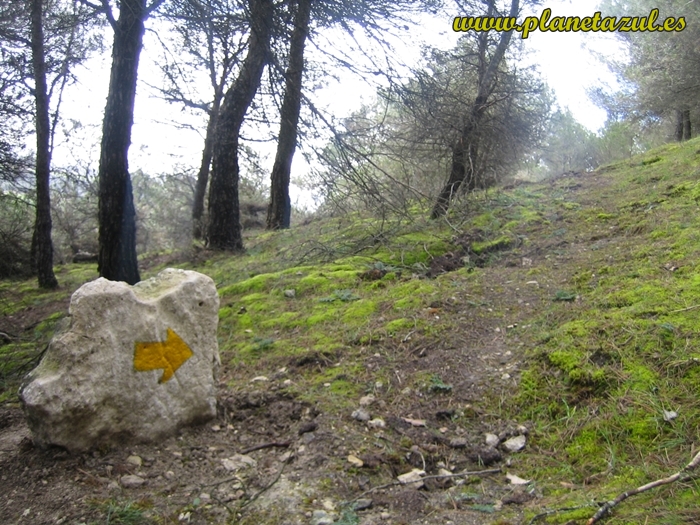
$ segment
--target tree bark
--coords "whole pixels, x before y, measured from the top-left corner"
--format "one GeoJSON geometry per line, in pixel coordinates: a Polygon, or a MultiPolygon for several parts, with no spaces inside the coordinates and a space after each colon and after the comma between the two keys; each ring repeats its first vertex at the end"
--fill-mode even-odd
{"type": "Polygon", "coordinates": [[[204,235],[206,228],[203,222],[204,202],[212,159],[214,142],[217,122],[220,110],[222,94],[217,93],[213,102],[211,111],[209,117],[200,167],[197,178],[192,212],[193,228],[193,237],[200,240],[204,235]]]}
{"type": "Polygon", "coordinates": [[[690,114],[690,110],[683,110],[683,141],[689,140],[692,138],[692,134],[690,114]]]}
{"type": "Polygon", "coordinates": [[[53,249],[51,237],[52,226],[50,200],[50,125],[43,28],[43,0],[31,0],[31,39],[32,61],[35,82],[36,126],[37,147],[36,154],[36,189],[37,193],[36,208],[36,215],[32,246],[38,277],[38,283],[41,288],[55,288],[59,285],[53,271],[53,249]]]}
{"type": "Polygon", "coordinates": [[[297,11],[294,20],[294,27],[290,41],[289,62],[285,77],[285,93],[281,109],[281,119],[278,146],[271,176],[271,193],[267,219],[267,228],[272,230],[290,228],[291,208],[289,190],[291,166],[297,143],[299,113],[301,106],[301,94],[304,65],[304,49],[309,25],[311,0],[298,0],[297,11]]]}
{"type": "Polygon", "coordinates": [[[243,249],[238,191],[239,173],[238,156],[239,134],[246,113],[258,89],[264,67],[267,62],[270,44],[273,7],[272,0],[250,0],[251,28],[247,54],[238,77],[225,95],[217,125],[216,139],[214,143],[209,201],[208,245],[213,249],[238,251],[243,249]]]}
{"type": "Polygon", "coordinates": [[[675,110],[676,117],[675,138],[678,143],[683,141],[683,110],[675,110]]]}
{"type": "MultiPolygon", "coordinates": [[[[478,152],[478,134],[479,126],[488,106],[489,98],[497,84],[496,73],[504,56],[512,36],[512,31],[501,33],[496,49],[490,59],[486,61],[486,47],[488,43],[488,33],[479,34],[479,64],[477,94],[459,138],[453,149],[451,168],[447,183],[443,187],[430,214],[431,219],[435,219],[445,215],[449,207],[450,201],[466,180],[472,190],[476,183],[476,175],[474,163],[478,152]]],[[[519,0],[511,0],[509,17],[517,17],[519,6],[519,0]]],[[[490,0],[488,10],[488,16],[492,16],[495,9],[493,0],[490,0]]]]}
{"type": "Polygon", "coordinates": [[[147,16],[145,0],[121,0],[119,19],[114,24],[114,38],[110,82],[104,118],[99,171],[99,248],[98,269],[102,278],[134,284],[140,280],[135,244],[136,236],[135,213],[130,175],[128,169],[128,150],[130,146],[139,59],[144,31],[144,21],[147,16]]]}

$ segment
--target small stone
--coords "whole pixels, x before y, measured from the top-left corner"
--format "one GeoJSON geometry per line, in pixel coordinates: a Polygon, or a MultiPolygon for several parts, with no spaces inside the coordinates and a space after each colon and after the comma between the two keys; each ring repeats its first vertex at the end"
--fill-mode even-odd
{"type": "Polygon", "coordinates": [[[141,486],[145,484],[146,480],[140,476],[134,475],[125,475],[120,478],[121,485],[125,488],[136,488],[141,486]]]}
{"type": "Polygon", "coordinates": [[[375,396],[371,395],[364,396],[360,399],[359,403],[361,407],[365,407],[371,405],[375,400],[375,396]]]}
{"type": "Polygon", "coordinates": [[[203,503],[211,501],[211,495],[203,492],[199,496],[200,499],[203,503]]]}
{"type": "Polygon", "coordinates": [[[371,508],[372,504],[373,504],[373,500],[369,499],[365,498],[367,499],[359,499],[354,502],[353,506],[353,510],[358,511],[366,510],[367,509],[371,508]]]}
{"type": "Polygon", "coordinates": [[[383,382],[381,381],[376,381],[375,384],[375,389],[378,390],[382,390],[384,386],[383,382]]]}
{"type": "Polygon", "coordinates": [[[678,413],[674,411],[671,411],[663,410],[663,417],[664,421],[669,422],[677,418],[678,417],[678,413]]]}
{"type": "Polygon", "coordinates": [[[318,425],[315,421],[311,421],[303,423],[299,429],[298,434],[301,435],[311,432],[315,431],[317,429],[318,425]]]}
{"type": "Polygon", "coordinates": [[[257,377],[252,378],[250,382],[265,382],[269,381],[269,378],[265,376],[257,376],[257,377]]]}
{"type": "Polygon", "coordinates": [[[376,429],[382,429],[386,427],[386,424],[384,420],[380,418],[376,418],[367,422],[368,427],[376,429]]]}
{"type": "Polygon", "coordinates": [[[290,386],[292,383],[291,379],[285,379],[287,380],[283,381],[283,385],[286,386],[290,386]]]}
{"type": "Polygon", "coordinates": [[[500,441],[497,435],[490,433],[486,433],[485,436],[485,442],[487,446],[492,447],[496,447],[499,443],[500,441]]]}
{"type": "Polygon", "coordinates": [[[507,440],[503,443],[503,447],[510,452],[516,452],[521,450],[525,447],[526,443],[526,436],[522,435],[518,435],[507,440]]]}
{"type": "Polygon", "coordinates": [[[175,474],[174,472],[169,470],[165,472],[164,477],[169,480],[173,480],[175,478],[175,474]]]}
{"type": "Polygon", "coordinates": [[[279,458],[279,461],[285,463],[291,459],[293,455],[293,452],[291,451],[286,451],[286,452],[282,454],[279,458]]]}
{"type": "Polygon", "coordinates": [[[322,504],[325,510],[330,511],[330,512],[335,511],[335,504],[329,499],[325,499],[322,504]]]}
{"type": "Polygon", "coordinates": [[[508,473],[507,472],[506,477],[510,482],[511,484],[516,485],[525,485],[531,482],[530,481],[513,474],[508,473]]]}
{"type": "Polygon", "coordinates": [[[363,467],[364,463],[361,459],[352,454],[347,456],[347,461],[352,465],[359,468],[363,467]]]}
{"type": "Polygon", "coordinates": [[[511,378],[510,374],[506,373],[505,373],[501,376],[502,380],[509,380],[511,378]]]}
{"type": "Polygon", "coordinates": [[[382,512],[380,515],[380,519],[385,520],[386,520],[390,519],[391,515],[389,512],[382,512]]]}
{"type": "Polygon", "coordinates": [[[235,454],[235,455],[221,460],[222,464],[226,470],[231,471],[236,471],[248,467],[255,467],[257,464],[256,460],[249,456],[240,454],[235,454]]]}
{"type": "Polygon", "coordinates": [[[219,432],[221,429],[220,425],[213,425],[210,427],[213,432],[219,432]]]}
{"type": "Polygon", "coordinates": [[[287,289],[289,290],[284,290],[284,296],[288,298],[294,298],[296,294],[296,293],[295,289],[287,289]]]}
{"type": "Polygon", "coordinates": [[[112,490],[116,490],[120,489],[120,484],[115,481],[110,481],[108,485],[107,484],[107,489],[111,491],[112,490]]]}
{"type": "Polygon", "coordinates": [[[334,519],[326,511],[322,510],[315,510],[312,514],[311,525],[332,525],[334,519]]]}
{"type": "Polygon", "coordinates": [[[498,449],[491,447],[485,447],[472,450],[468,456],[470,460],[476,463],[479,463],[485,466],[489,466],[501,460],[502,456],[498,449]]]}
{"type": "Polygon", "coordinates": [[[142,458],[136,455],[131,455],[126,459],[126,463],[137,467],[141,467],[142,463],[142,458]]]}
{"type": "Polygon", "coordinates": [[[400,483],[405,484],[410,484],[414,489],[418,489],[424,486],[424,482],[422,480],[422,476],[425,475],[425,471],[418,469],[414,469],[409,472],[398,476],[397,478],[400,483]]]}
{"type": "Polygon", "coordinates": [[[467,439],[463,438],[454,438],[449,441],[449,446],[453,448],[462,448],[466,447],[468,443],[467,439]]]}
{"type": "Polygon", "coordinates": [[[359,421],[369,421],[370,419],[370,415],[368,411],[364,409],[360,408],[352,412],[351,417],[359,421]]]}

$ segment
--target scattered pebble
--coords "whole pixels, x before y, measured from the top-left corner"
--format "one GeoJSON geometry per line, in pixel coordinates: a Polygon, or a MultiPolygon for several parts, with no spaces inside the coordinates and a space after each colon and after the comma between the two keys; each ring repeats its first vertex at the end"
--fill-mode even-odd
{"type": "Polygon", "coordinates": [[[265,376],[258,376],[251,379],[251,382],[265,382],[269,381],[269,378],[265,376]]]}
{"type": "Polygon", "coordinates": [[[170,471],[165,472],[164,477],[169,480],[173,480],[175,478],[175,474],[174,472],[169,470],[170,471]]]}
{"type": "Polygon", "coordinates": [[[469,453],[469,459],[476,463],[479,463],[485,466],[489,466],[501,460],[502,456],[499,450],[495,448],[491,447],[486,447],[473,450],[469,453]]]}
{"type": "Polygon", "coordinates": [[[516,475],[511,474],[507,472],[506,477],[510,482],[511,484],[516,485],[524,485],[530,483],[530,480],[526,480],[516,475]]]}
{"type": "Polygon", "coordinates": [[[522,435],[518,435],[507,440],[503,443],[503,447],[510,452],[516,452],[521,450],[525,447],[526,443],[526,436],[522,435]]]}
{"type": "Polygon", "coordinates": [[[142,465],[142,458],[136,455],[131,455],[126,459],[126,463],[137,467],[141,467],[142,465]]]}
{"type": "Polygon", "coordinates": [[[306,433],[312,432],[316,430],[318,426],[316,422],[312,421],[310,421],[301,425],[298,432],[299,435],[302,435],[306,433]]]}
{"type": "Polygon", "coordinates": [[[235,455],[221,460],[222,464],[226,470],[231,471],[236,471],[248,467],[255,467],[257,464],[256,460],[249,456],[240,454],[235,454],[235,455]]]}
{"type": "Polygon", "coordinates": [[[664,421],[669,422],[678,417],[678,413],[674,411],[671,411],[663,410],[663,417],[664,421]]]}
{"type": "Polygon", "coordinates": [[[389,512],[382,512],[380,515],[380,519],[385,520],[386,520],[390,519],[391,515],[389,512]]]}
{"type": "Polygon", "coordinates": [[[369,421],[371,417],[368,411],[362,408],[353,411],[351,415],[353,419],[355,419],[359,421],[369,421]]]}
{"type": "Polygon", "coordinates": [[[359,458],[352,454],[347,456],[347,461],[352,465],[359,468],[363,466],[364,462],[359,458]]]}
{"type": "Polygon", "coordinates": [[[287,289],[289,290],[284,290],[284,296],[288,298],[294,298],[296,294],[296,293],[295,289],[287,289]]]}
{"type": "Polygon", "coordinates": [[[213,425],[210,427],[213,432],[219,432],[221,429],[222,428],[218,425],[213,425]]]}
{"type": "Polygon", "coordinates": [[[463,438],[454,438],[449,441],[449,446],[453,448],[462,448],[466,447],[468,443],[467,439],[463,438]]]}
{"type": "Polygon", "coordinates": [[[370,428],[381,429],[385,428],[386,424],[384,420],[380,418],[376,418],[367,422],[367,424],[370,428]]]}
{"type": "Polygon", "coordinates": [[[331,515],[327,512],[323,510],[316,510],[312,512],[311,525],[332,525],[335,521],[331,515]]]}
{"type": "Polygon", "coordinates": [[[365,407],[371,405],[375,400],[375,396],[370,394],[370,395],[363,396],[360,400],[359,403],[361,407],[365,407]]]}
{"type": "Polygon", "coordinates": [[[373,500],[366,498],[362,499],[359,499],[354,502],[353,506],[353,510],[358,511],[360,511],[368,509],[372,506],[373,502],[373,500]]]}
{"type": "Polygon", "coordinates": [[[211,501],[211,495],[203,492],[199,496],[201,502],[205,503],[211,501]]]}
{"type": "Polygon", "coordinates": [[[125,475],[120,478],[121,485],[125,488],[136,488],[141,486],[145,484],[146,480],[140,476],[134,475],[125,475]]]}
{"type": "Polygon", "coordinates": [[[409,472],[398,476],[397,478],[400,483],[405,484],[409,484],[415,489],[423,488],[424,484],[422,480],[422,476],[426,474],[425,471],[418,469],[414,469],[409,472]]]}
{"type": "Polygon", "coordinates": [[[500,441],[498,436],[494,434],[490,433],[486,433],[485,436],[485,442],[487,446],[492,447],[496,447],[499,443],[500,441]]]}

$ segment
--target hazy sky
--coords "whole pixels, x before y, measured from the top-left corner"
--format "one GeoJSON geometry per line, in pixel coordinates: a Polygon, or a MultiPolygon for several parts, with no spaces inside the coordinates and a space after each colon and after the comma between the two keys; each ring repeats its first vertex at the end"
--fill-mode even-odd
{"type": "MultiPolygon", "coordinates": [[[[206,119],[188,114],[175,105],[170,105],[152,96],[153,90],[147,84],[158,84],[161,76],[154,63],[161,52],[152,33],[147,33],[140,67],[135,117],[129,163],[131,170],[141,169],[148,173],[157,174],[171,171],[179,166],[198,166],[204,138],[194,130],[179,130],[169,124],[173,121],[182,121],[203,131],[206,119]]],[[[594,132],[604,124],[605,113],[592,104],[586,94],[586,88],[613,81],[613,77],[591,54],[590,49],[609,52],[617,47],[612,38],[590,33],[535,33],[530,34],[527,44],[537,51],[531,59],[539,65],[539,70],[554,91],[560,105],[569,107],[577,119],[594,132]]],[[[105,55],[92,59],[84,70],[79,72],[80,83],[69,90],[63,110],[65,117],[77,119],[87,126],[82,131],[84,142],[73,150],[72,155],[97,166],[101,122],[107,90],[111,58],[109,50],[105,55]]],[[[337,117],[346,115],[372,98],[373,90],[358,80],[346,79],[339,85],[333,84],[313,95],[319,104],[333,110],[337,117]]],[[[417,43],[423,40],[432,42],[444,48],[452,47],[458,36],[451,29],[453,16],[465,15],[469,13],[451,13],[448,18],[426,22],[422,27],[421,34],[411,34],[404,38],[407,56],[417,56],[417,43]]],[[[591,16],[596,10],[597,0],[580,0],[573,2],[557,0],[546,3],[554,16],[566,15],[591,16]]],[[[64,148],[56,152],[56,164],[70,162],[71,157],[64,148]]],[[[294,160],[293,175],[304,167],[299,154],[294,160]]],[[[106,40],[111,48],[111,34],[106,40]]]]}

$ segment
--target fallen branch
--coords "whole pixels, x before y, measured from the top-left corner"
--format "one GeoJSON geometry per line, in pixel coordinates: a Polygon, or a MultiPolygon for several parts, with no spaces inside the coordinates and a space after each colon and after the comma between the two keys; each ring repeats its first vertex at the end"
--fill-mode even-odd
{"type": "Polygon", "coordinates": [[[404,482],[396,480],[386,484],[373,487],[349,501],[351,503],[374,491],[401,485],[410,485],[420,481],[423,481],[429,479],[443,479],[463,477],[471,475],[484,475],[501,473],[502,469],[493,469],[478,471],[464,471],[459,473],[453,474],[423,476],[419,480],[404,482]]]}
{"type": "Polygon", "coordinates": [[[281,448],[285,448],[290,446],[291,442],[272,442],[270,443],[260,444],[246,449],[241,452],[242,455],[245,455],[251,452],[267,448],[277,447],[281,448]]]}
{"type": "Polygon", "coordinates": [[[592,525],[600,521],[608,515],[611,510],[630,497],[639,494],[646,492],[657,487],[673,483],[681,479],[685,480],[689,478],[683,475],[688,473],[700,465],[700,452],[698,452],[686,466],[678,472],[666,478],[656,480],[632,490],[622,493],[614,500],[606,502],[596,513],[593,517],[588,520],[587,525],[592,525]]]}

